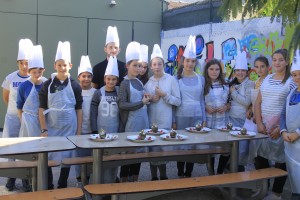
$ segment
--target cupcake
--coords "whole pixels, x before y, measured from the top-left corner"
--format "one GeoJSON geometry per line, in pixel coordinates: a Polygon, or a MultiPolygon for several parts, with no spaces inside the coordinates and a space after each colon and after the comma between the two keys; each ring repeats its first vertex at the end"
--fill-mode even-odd
{"type": "Polygon", "coordinates": [[[136,139],[140,140],[144,140],[146,137],[146,132],[145,134],[144,130],[141,130],[139,133],[138,138],[136,139]]]}
{"type": "Polygon", "coordinates": [[[242,128],[240,131],[241,135],[247,135],[247,129],[246,128],[242,128]]]}
{"type": "Polygon", "coordinates": [[[106,131],[103,129],[102,128],[99,132],[99,135],[100,139],[105,139],[106,137],[106,131]]]}
{"type": "Polygon", "coordinates": [[[172,129],[170,132],[170,137],[172,138],[176,138],[177,132],[176,131],[172,129]]]}
{"type": "Polygon", "coordinates": [[[195,129],[196,127],[196,131],[201,131],[201,130],[203,127],[201,123],[197,123],[199,124],[196,124],[195,129]]]}
{"type": "Polygon", "coordinates": [[[151,127],[153,133],[157,133],[158,131],[158,126],[157,125],[153,123],[153,125],[151,127]]]}
{"type": "Polygon", "coordinates": [[[230,130],[232,130],[233,126],[233,125],[230,121],[227,125],[227,129],[230,130]]]}

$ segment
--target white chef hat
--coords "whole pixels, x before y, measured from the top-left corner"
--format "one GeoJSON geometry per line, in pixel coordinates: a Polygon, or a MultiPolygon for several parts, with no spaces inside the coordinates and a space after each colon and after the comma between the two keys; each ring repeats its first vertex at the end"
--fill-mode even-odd
{"type": "Polygon", "coordinates": [[[195,38],[197,37],[190,35],[188,39],[187,45],[186,45],[183,56],[186,58],[195,59],[196,57],[196,45],[195,38]]]}
{"type": "Polygon", "coordinates": [[[36,45],[35,47],[34,45],[30,51],[30,55],[28,61],[28,69],[37,68],[44,68],[43,55],[42,49],[41,45],[36,45]]]}
{"type": "Polygon", "coordinates": [[[63,42],[59,41],[57,48],[56,56],[55,59],[55,63],[57,60],[61,60],[61,59],[69,61],[71,64],[71,57],[70,46],[70,42],[68,41],[63,42]]]}
{"type": "Polygon", "coordinates": [[[109,26],[107,29],[106,41],[105,45],[107,45],[109,43],[114,42],[117,47],[118,45],[118,48],[120,44],[119,42],[119,38],[118,34],[117,27],[115,27],[109,26]]]}
{"type": "Polygon", "coordinates": [[[292,64],[291,71],[292,72],[298,70],[300,70],[300,49],[297,49],[295,53],[295,56],[292,64]]]}
{"type": "Polygon", "coordinates": [[[78,68],[78,77],[81,73],[86,72],[88,72],[92,74],[93,75],[92,69],[90,61],[89,56],[81,56],[80,64],[78,68]]]}
{"type": "Polygon", "coordinates": [[[158,44],[154,44],[153,50],[151,56],[151,60],[156,57],[162,58],[163,59],[162,51],[161,50],[158,44]]]}
{"type": "Polygon", "coordinates": [[[141,56],[142,62],[144,62],[148,63],[148,46],[143,44],[142,44],[140,48],[141,48],[141,56]]]}
{"type": "Polygon", "coordinates": [[[136,42],[137,41],[133,41],[131,42],[127,45],[126,52],[126,63],[128,63],[128,62],[133,60],[137,60],[141,61],[141,50],[140,45],[141,47],[140,43],[136,42]]]}
{"type": "Polygon", "coordinates": [[[112,56],[110,56],[108,62],[107,67],[105,72],[105,76],[108,75],[112,75],[118,77],[119,77],[119,73],[118,66],[117,58],[112,56]]]}
{"type": "Polygon", "coordinates": [[[238,51],[236,59],[236,61],[234,69],[235,70],[239,69],[244,70],[248,70],[247,60],[246,53],[245,51],[241,52],[238,51]]]}
{"type": "Polygon", "coordinates": [[[32,41],[29,39],[21,39],[19,42],[19,46],[17,60],[28,60],[29,58],[30,50],[32,49],[33,45],[32,41]]]}

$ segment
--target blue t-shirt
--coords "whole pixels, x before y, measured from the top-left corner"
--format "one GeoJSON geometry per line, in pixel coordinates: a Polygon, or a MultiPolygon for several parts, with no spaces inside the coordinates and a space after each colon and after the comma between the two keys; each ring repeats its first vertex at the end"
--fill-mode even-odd
{"type": "MultiPolygon", "coordinates": [[[[17,100],[17,109],[18,109],[22,110],[26,100],[28,97],[30,93],[33,86],[33,84],[28,80],[27,80],[20,85],[18,89],[17,100]]],[[[42,87],[43,83],[39,84],[41,85],[36,85],[35,87],[37,92],[39,92],[42,87]]],[[[38,98],[36,99],[37,103],[39,103],[39,99],[38,98]]]]}

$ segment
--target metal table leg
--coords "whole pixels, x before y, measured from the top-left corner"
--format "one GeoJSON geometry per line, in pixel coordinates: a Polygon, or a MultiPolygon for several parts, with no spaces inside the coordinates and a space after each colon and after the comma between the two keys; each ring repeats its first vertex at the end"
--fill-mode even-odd
{"type": "MultiPolygon", "coordinates": [[[[103,153],[103,149],[93,149],[93,182],[94,184],[98,184],[103,183],[103,153]]],[[[99,200],[101,199],[99,195],[93,195],[93,200],[99,200]]]]}
{"type": "Polygon", "coordinates": [[[46,152],[42,153],[39,153],[38,155],[37,172],[37,190],[47,190],[48,188],[48,153],[46,152]]]}
{"type": "MultiPolygon", "coordinates": [[[[238,154],[239,148],[239,141],[236,141],[232,142],[231,154],[230,159],[230,169],[231,173],[234,173],[238,171],[239,153],[238,154]]],[[[236,194],[236,189],[234,188],[230,188],[230,199],[233,200],[235,198],[236,194]]]]}

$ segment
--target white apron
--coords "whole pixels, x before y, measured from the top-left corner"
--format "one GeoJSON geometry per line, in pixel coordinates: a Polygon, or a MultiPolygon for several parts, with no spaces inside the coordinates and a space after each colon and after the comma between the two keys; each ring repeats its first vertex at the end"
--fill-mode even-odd
{"type": "MultiPolygon", "coordinates": [[[[287,142],[284,142],[285,148],[285,155],[286,159],[287,169],[290,175],[289,178],[291,184],[292,192],[295,193],[300,194],[300,139],[298,138],[295,142],[291,143],[287,142]]],[[[299,117],[300,109],[300,103],[299,103],[295,105],[289,105],[290,98],[293,93],[294,92],[291,92],[287,99],[286,108],[286,124],[288,132],[295,132],[296,129],[300,127],[300,121],[299,117]]]]}
{"type": "Polygon", "coordinates": [[[31,90],[23,106],[22,120],[21,125],[19,137],[36,137],[40,136],[40,125],[38,116],[39,104],[39,98],[38,93],[36,89],[36,87],[34,83],[30,81],[33,85],[31,90]]]}
{"type": "Polygon", "coordinates": [[[19,133],[21,124],[19,119],[18,114],[16,103],[17,97],[17,92],[18,88],[14,88],[12,84],[10,84],[9,96],[9,100],[7,110],[7,112],[5,116],[5,120],[3,129],[3,133],[2,137],[4,138],[11,137],[19,137],[19,133]]]}
{"type": "MultiPolygon", "coordinates": [[[[50,93],[50,88],[53,82],[54,78],[57,74],[55,73],[50,76],[52,80],[48,88],[48,110],[44,111],[44,115],[46,115],[46,120],[48,131],[48,137],[55,136],[61,136],[65,137],[75,135],[77,128],[77,117],[75,109],[76,101],[72,87],[70,78],[69,78],[67,86],[62,90],[55,93],[50,93]]],[[[49,159],[53,159],[57,160],[61,158],[70,158],[72,155],[72,151],[64,151],[60,153],[49,153],[49,159]]]]}
{"type": "MultiPolygon", "coordinates": [[[[192,127],[196,125],[198,123],[203,121],[203,119],[200,99],[201,101],[201,96],[203,88],[200,78],[198,75],[196,75],[197,79],[197,84],[193,86],[189,86],[184,84],[182,80],[183,79],[179,79],[179,85],[182,101],[181,105],[176,108],[176,111],[175,116],[177,128],[178,130],[182,130],[188,127],[192,127]]],[[[184,150],[195,149],[197,145],[181,145],[183,146],[179,146],[173,147],[177,149],[184,150]]]]}
{"type": "MultiPolygon", "coordinates": [[[[140,130],[145,129],[149,128],[149,123],[147,111],[147,107],[145,104],[143,107],[137,110],[129,112],[128,119],[125,128],[125,132],[131,132],[142,131],[140,130]]],[[[140,101],[143,99],[144,92],[138,90],[133,87],[132,86],[130,81],[129,80],[130,86],[130,102],[132,103],[140,101]]],[[[137,79],[142,85],[143,85],[142,82],[141,82],[137,79]]]]}
{"type": "MultiPolygon", "coordinates": [[[[100,89],[101,95],[101,101],[98,107],[98,113],[97,122],[97,126],[100,131],[101,127],[103,129],[108,133],[116,133],[118,132],[119,124],[119,111],[117,102],[112,102],[110,103],[106,101],[105,94],[105,86],[104,86],[100,89]]],[[[117,91],[118,93],[118,87],[116,87],[117,91]]]]}
{"type": "Polygon", "coordinates": [[[82,104],[83,117],[82,122],[82,129],[81,134],[89,134],[93,131],[91,131],[90,116],[90,111],[91,103],[93,96],[93,95],[96,90],[97,89],[92,88],[88,90],[82,90],[83,103],[82,104]]]}
{"type": "MultiPolygon", "coordinates": [[[[225,88],[216,88],[212,89],[212,87],[209,91],[209,92],[205,97],[205,101],[206,105],[207,105],[214,108],[218,108],[223,106],[226,105],[228,97],[228,89],[226,92],[225,88]]],[[[210,114],[206,112],[207,127],[211,128],[215,128],[224,126],[228,123],[228,119],[227,112],[221,113],[216,113],[210,114]]]]}
{"type": "MultiPolygon", "coordinates": [[[[260,143],[261,145],[261,140],[253,140],[249,141],[249,150],[248,163],[252,163],[254,162],[254,158],[257,157],[257,153],[260,143]]],[[[243,127],[247,129],[249,131],[257,133],[257,125],[253,122],[253,118],[249,119],[246,118],[245,123],[243,127]]],[[[255,101],[256,101],[259,91],[259,89],[251,89],[251,94],[252,110],[254,110],[255,101]]],[[[253,112],[254,114],[254,111],[253,112]]]]}
{"type": "MultiPolygon", "coordinates": [[[[279,163],[285,163],[284,142],[282,137],[280,136],[279,138],[275,139],[271,139],[270,137],[266,139],[261,140],[261,143],[258,149],[258,155],[272,161],[279,163]]],[[[265,126],[266,126],[267,132],[274,129],[274,127],[279,126],[280,118],[280,114],[282,113],[263,113],[268,111],[266,109],[263,104],[266,102],[262,102],[262,120],[265,126]]],[[[279,97],[281,97],[288,94],[289,90],[289,87],[290,79],[283,85],[265,85],[264,88],[261,88],[262,96],[262,98],[265,92],[265,95],[272,95],[276,92],[279,97]]],[[[266,77],[263,84],[271,78],[271,76],[267,76],[269,77],[266,77]]],[[[282,110],[284,104],[281,109],[282,110]]]]}

